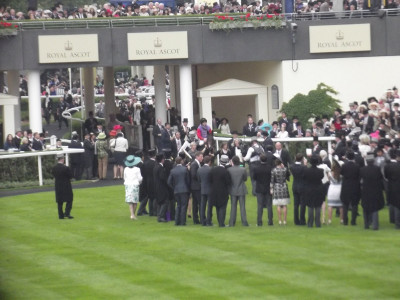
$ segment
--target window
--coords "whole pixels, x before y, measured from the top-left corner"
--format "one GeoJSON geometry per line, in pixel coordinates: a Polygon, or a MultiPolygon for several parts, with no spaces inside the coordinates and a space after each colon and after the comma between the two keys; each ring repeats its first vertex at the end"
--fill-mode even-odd
{"type": "Polygon", "coordinates": [[[272,109],[279,109],[279,90],[277,85],[273,85],[271,88],[272,105],[272,109]]]}

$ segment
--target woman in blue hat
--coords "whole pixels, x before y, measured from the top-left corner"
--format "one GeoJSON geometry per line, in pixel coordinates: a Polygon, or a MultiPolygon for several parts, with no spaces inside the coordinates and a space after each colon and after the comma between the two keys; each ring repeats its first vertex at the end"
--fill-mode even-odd
{"type": "Polygon", "coordinates": [[[136,157],[132,155],[128,155],[125,160],[124,163],[126,167],[124,170],[124,174],[125,196],[125,202],[129,204],[131,215],[131,219],[136,220],[135,212],[136,210],[137,204],[139,201],[139,187],[141,182],[143,178],[139,168],[135,166],[141,161],[141,157],[136,157]]]}

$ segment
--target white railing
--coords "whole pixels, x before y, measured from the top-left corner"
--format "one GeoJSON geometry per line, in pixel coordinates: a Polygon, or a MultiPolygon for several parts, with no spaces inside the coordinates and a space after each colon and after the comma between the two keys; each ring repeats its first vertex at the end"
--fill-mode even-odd
{"type": "MultiPolygon", "coordinates": [[[[276,143],[277,142],[291,143],[292,142],[311,142],[313,141],[313,137],[305,137],[301,138],[272,138],[272,141],[276,143]]],[[[319,137],[318,140],[321,141],[327,141],[328,145],[328,149],[331,149],[332,143],[335,139],[335,137],[319,137]]],[[[228,141],[233,137],[213,137],[216,142],[216,151],[220,150],[219,149],[219,145],[218,141],[228,141]]],[[[240,138],[240,140],[248,143],[251,142],[251,137],[247,137],[243,138],[240,138]]],[[[262,138],[257,138],[258,142],[262,142],[265,140],[262,138]]],[[[331,160],[331,155],[329,152],[331,151],[328,151],[329,157],[331,160]]],[[[217,162],[219,165],[219,159],[217,156],[217,162]]]]}
{"type": "Polygon", "coordinates": [[[64,148],[63,146],[63,150],[47,150],[39,151],[21,152],[10,154],[13,152],[2,152],[0,155],[0,159],[22,158],[29,157],[37,157],[38,159],[38,168],[39,186],[43,186],[42,160],[42,156],[65,154],[66,158],[66,164],[68,167],[69,163],[69,154],[82,153],[84,152],[84,149],[76,149],[64,148]]]}

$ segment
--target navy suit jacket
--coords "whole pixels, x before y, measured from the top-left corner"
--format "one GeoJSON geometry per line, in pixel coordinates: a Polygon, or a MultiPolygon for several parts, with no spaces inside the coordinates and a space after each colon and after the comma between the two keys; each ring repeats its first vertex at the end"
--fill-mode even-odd
{"type": "Polygon", "coordinates": [[[196,160],[193,160],[193,161],[190,166],[190,173],[191,185],[191,189],[192,191],[196,190],[200,190],[201,189],[200,184],[197,177],[197,172],[199,168],[199,166],[196,160]]]}
{"type": "Polygon", "coordinates": [[[185,193],[189,193],[190,191],[190,179],[189,172],[187,168],[181,165],[178,165],[172,169],[168,178],[168,185],[174,190],[174,194],[185,193]]]}
{"type": "Polygon", "coordinates": [[[200,183],[201,187],[201,195],[208,195],[210,192],[210,183],[209,174],[211,170],[211,167],[205,164],[200,168],[198,169],[197,173],[197,177],[200,183]]]}

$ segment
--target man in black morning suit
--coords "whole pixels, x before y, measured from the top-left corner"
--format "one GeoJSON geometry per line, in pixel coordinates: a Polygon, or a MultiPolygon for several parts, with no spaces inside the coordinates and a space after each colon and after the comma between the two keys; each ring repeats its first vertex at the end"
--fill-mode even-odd
{"type": "Polygon", "coordinates": [[[288,169],[288,167],[291,163],[291,159],[288,151],[281,146],[283,145],[279,142],[278,141],[275,145],[275,151],[274,155],[281,160],[285,167],[286,168],[288,169]]]}
{"type": "Polygon", "coordinates": [[[246,124],[243,128],[243,135],[251,137],[257,135],[256,127],[257,127],[255,123],[253,122],[253,118],[250,116],[248,116],[248,120],[246,124]]]}
{"type": "Polygon", "coordinates": [[[198,169],[197,176],[201,186],[201,193],[200,216],[200,223],[204,226],[211,226],[212,214],[212,206],[210,200],[209,194],[210,190],[210,185],[209,174],[211,170],[211,156],[205,156],[203,160],[204,164],[202,167],[198,169]],[[206,212],[206,207],[207,209],[207,215],[206,212]]]}
{"type": "Polygon", "coordinates": [[[162,134],[164,130],[164,126],[163,128],[161,119],[157,119],[157,123],[156,124],[153,128],[153,132],[152,133],[154,137],[154,140],[155,144],[157,147],[158,152],[161,152],[162,148],[162,134]]]}
{"type": "Polygon", "coordinates": [[[267,162],[267,158],[263,153],[260,157],[260,163],[254,170],[254,179],[256,182],[257,207],[257,225],[262,227],[263,223],[262,221],[263,209],[266,206],[268,210],[268,225],[273,225],[272,197],[270,191],[271,172],[272,168],[267,162]]]}
{"type": "Polygon", "coordinates": [[[390,163],[386,164],[384,168],[384,175],[388,182],[388,187],[387,196],[389,205],[394,209],[394,220],[396,229],[400,229],[400,150],[391,150],[396,153],[391,153],[391,159],[390,163]]]}
{"type": "Polygon", "coordinates": [[[304,172],[306,168],[304,164],[304,156],[299,152],[296,156],[296,161],[290,167],[291,174],[293,175],[293,180],[292,189],[294,200],[294,221],[295,225],[306,225],[305,214],[306,208],[304,196],[304,172]]]}
{"type": "Polygon", "coordinates": [[[153,171],[154,179],[154,185],[155,193],[157,204],[157,212],[158,222],[167,222],[166,217],[169,193],[169,189],[167,181],[168,180],[165,169],[164,164],[165,158],[163,153],[158,153],[156,157],[156,164],[153,171]]]}
{"type": "Polygon", "coordinates": [[[183,161],[181,157],[177,157],[176,162],[176,166],[172,169],[168,178],[168,184],[174,191],[174,195],[176,203],[175,220],[175,225],[186,225],[186,220],[187,208],[190,192],[190,175],[188,169],[182,165],[182,161],[183,161]]]}
{"type": "Polygon", "coordinates": [[[313,138],[313,142],[312,155],[319,155],[322,149],[322,148],[319,144],[318,136],[314,136],[313,138]]]}
{"type": "Polygon", "coordinates": [[[175,158],[178,156],[178,152],[184,143],[183,138],[182,140],[180,132],[176,132],[174,137],[171,142],[171,147],[172,157],[175,158]]]}
{"type": "MultiPolygon", "coordinates": [[[[175,208],[174,193],[173,189],[169,186],[168,187],[169,192],[168,195],[168,200],[167,209],[170,213],[170,218],[171,220],[175,220],[175,208]]],[[[171,152],[165,150],[164,155],[165,157],[164,166],[166,173],[167,178],[168,178],[172,169],[173,169],[174,163],[171,157],[171,152]]]]}
{"type": "Polygon", "coordinates": [[[144,181],[146,185],[147,197],[144,201],[140,203],[139,212],[138,210],[138,215],[146,210],[147,200],[149,204],[149,216],[157,216],[157,205],[155,199],[156,198],[154,186],[154,180],[153,171],[156,164],[155,158],[156,152],[155,148],[148,151],[149,159],[144,162],[143,168],[143,172],[142,176],[144,177],[144,181]]]}
{"type": "Polygon", "coordinates": [[[218,219],[219,227],[225,227],[226,208],[229,198],[229,191],[231,183],[231,177],[225,166],[228,165],[229,161],[221,158],[220,162],[220,166],[213,167],[210,173],[210,180],[211,184],[210,191],[210,197],[212,205],[216,207],[217,219],[218,219]]]}
{"type": "Polygon", "coordinates": [[[341,200],[343,204],[343,215],[344,213],[343,224],[348,226],[348,210],[351,205],[352,212],[351,225],[356,225],[356,218],[358,214],[358,206],[360,199],[360,169],[359,165],[355,163],[355,156],[353,151],[349,150],[346,155],[347,161],[343,165],[341,171],[342,179],[341,200]]]}
{"type": "Polygon", "coordinates": [[[140,150],[139,150],[135,152],[135,156],[140,157],[141,161],[136,165],[140,170],[141,174],[143,178],[142,182],[140,183],[139,190],[139,198],[140,206],[137,215],[140,216],[145,214],[146,215],[149,213],[146,211],[146,207],[148,200],[146,186],[147,188],[146,178],[144,175],[144,156],[142,151],[140,150]]]}
{"type": "Polygon", "coordinates": [[[199,218],[199,214],[201,199],[201,186],[198,180],[197,176],[197,172],[200,167],[203,160],[203,153],[199,151],[195,153],[195,158],[193,161],[190,166],[191,191],[192,195],[192,215],[194,224],[200,224],[199,218]]]}
{"type": "Polygon", "coordinates": [[[73,198],[73,194],[71,182],[72,177],[72,173],[70,168],[64,165],[64,155],[57,155],[58,164],[52,168],[52,173],[55,179],[55,192],[56,200],[58,207],[58,211],[59,219],[64,219],[65,217],[69,219],[74,218],[70,214],[72,208],[73,198]],[[63,203],[66,202],[65,212],[64,214],[63,207],[63,203]]]}

